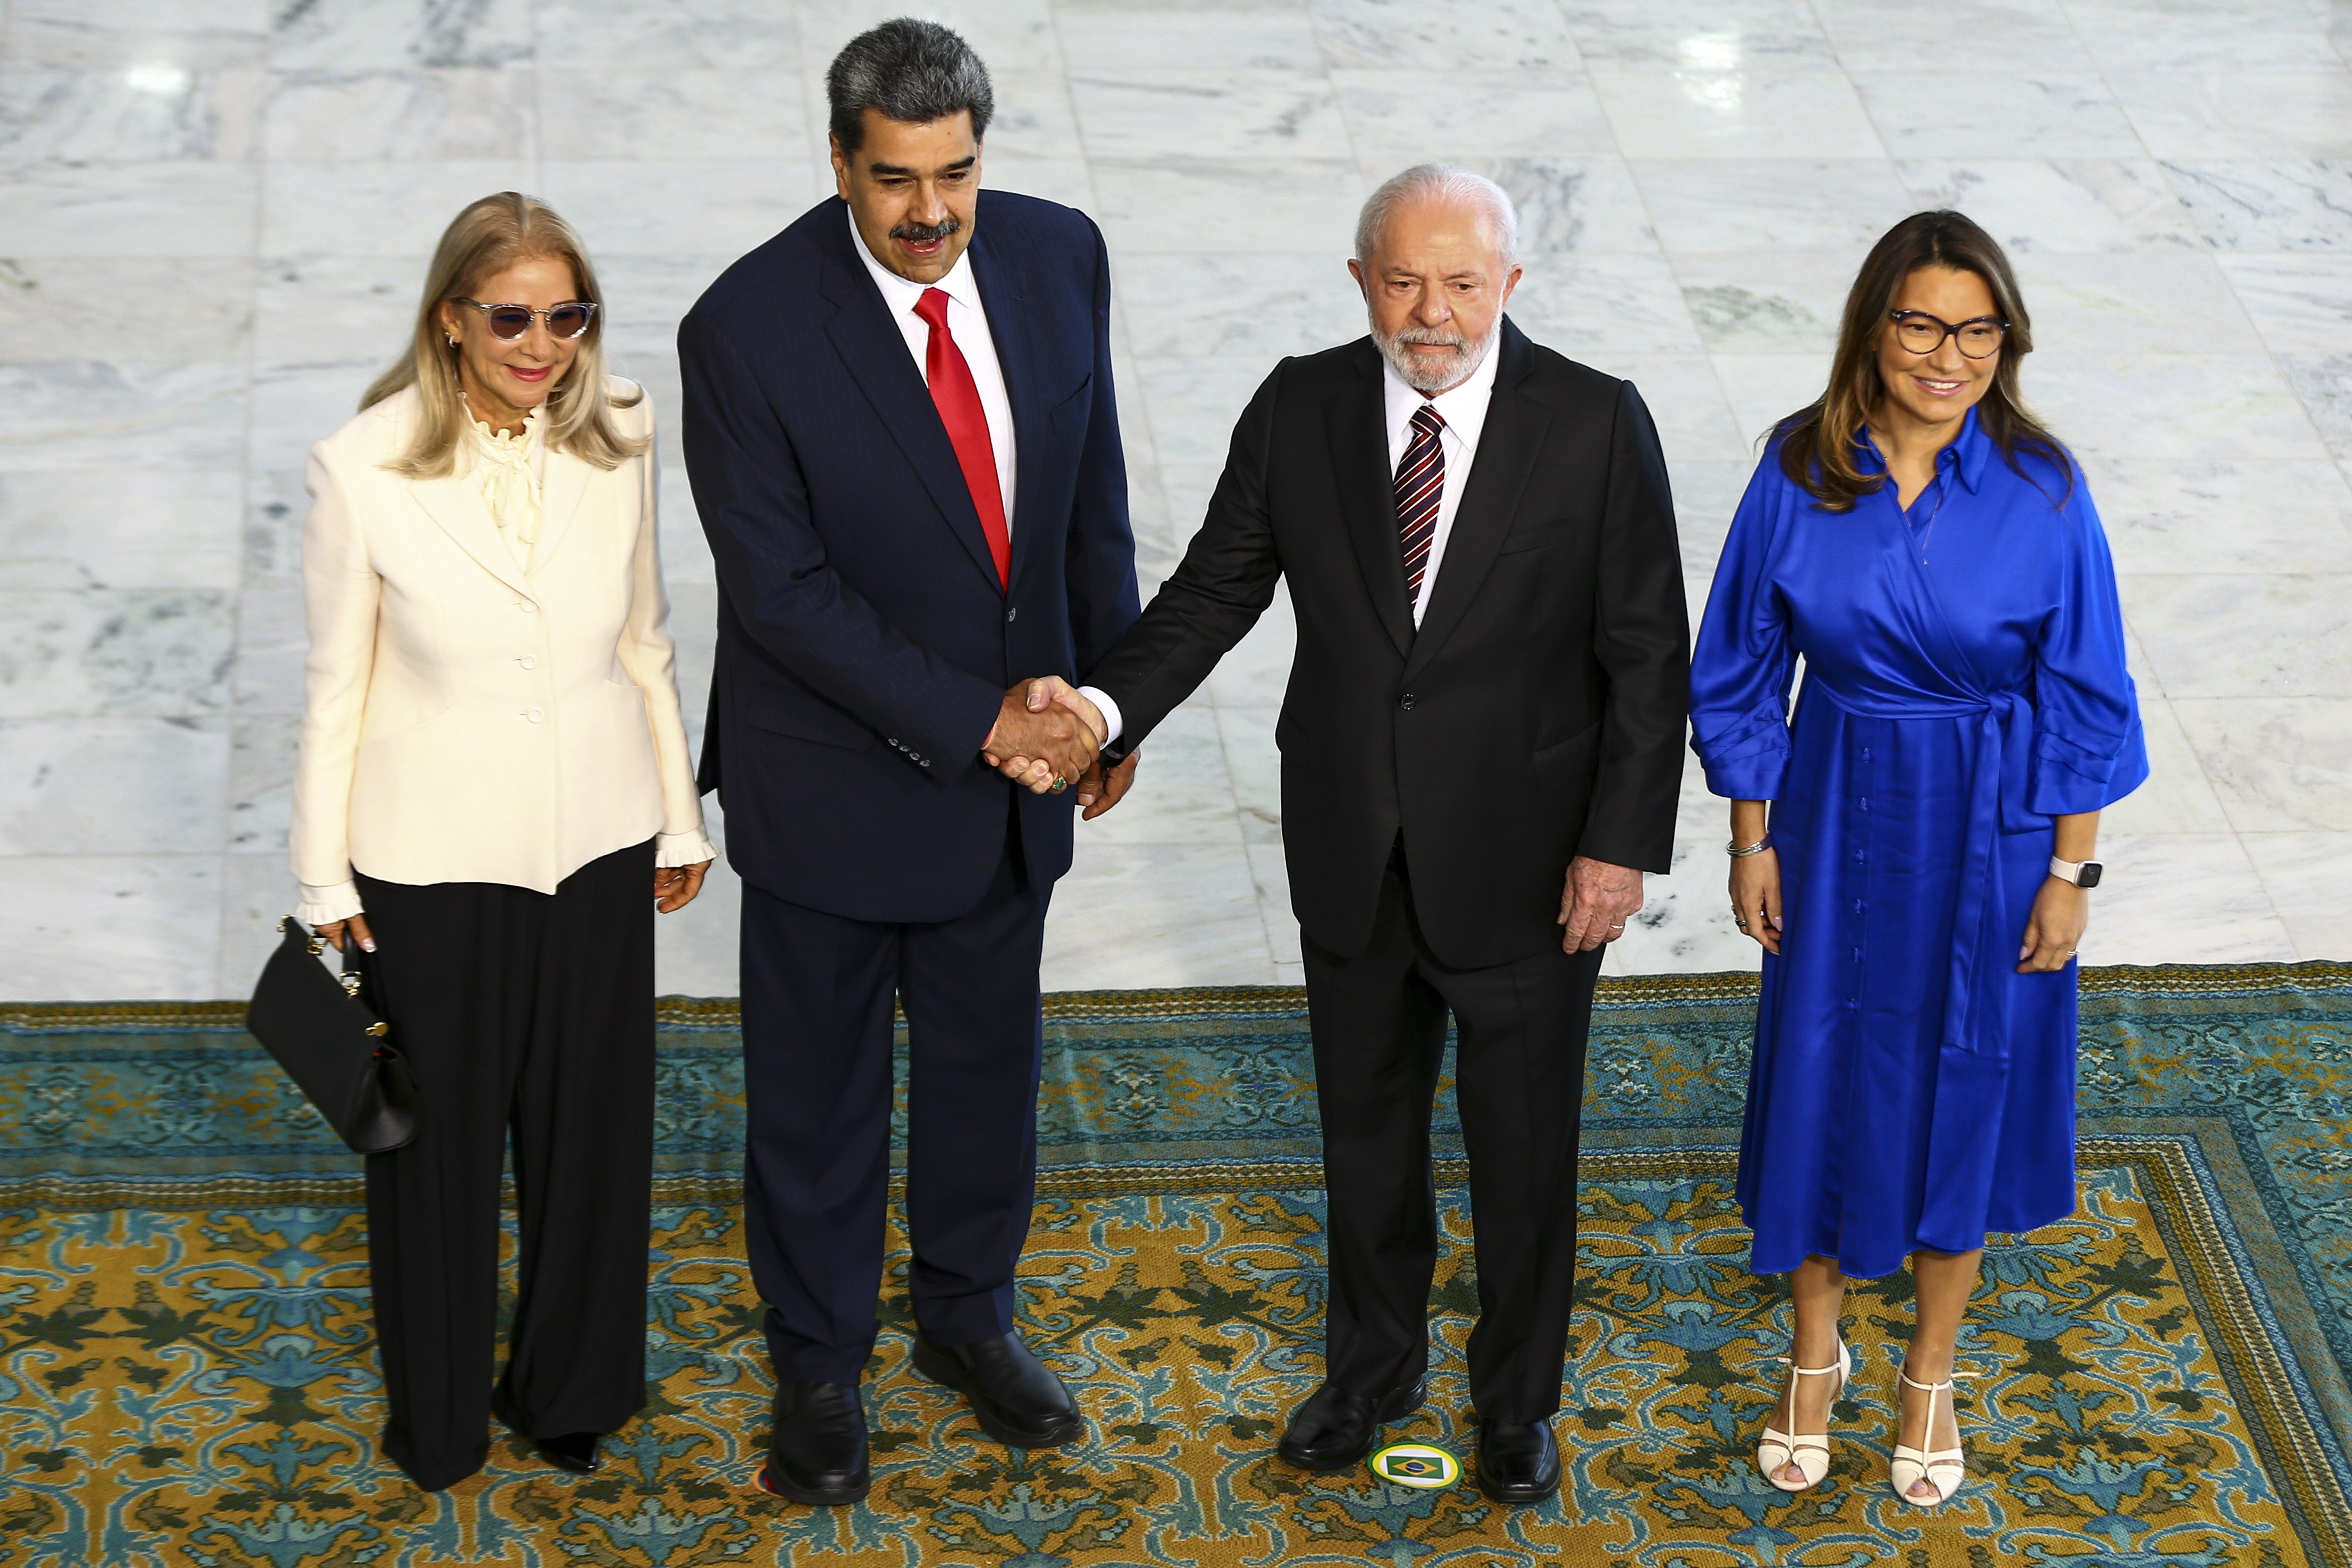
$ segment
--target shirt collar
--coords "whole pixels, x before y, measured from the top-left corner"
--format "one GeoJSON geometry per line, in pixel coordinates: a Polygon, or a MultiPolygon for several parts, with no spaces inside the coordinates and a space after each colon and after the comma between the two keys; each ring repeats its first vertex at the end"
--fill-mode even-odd
{"type": "MultiPolygon", "coordinates": [[[[1993,443],[1981,428],[1977,407],[1971,406],[1966,413],[1960,433],[1937,454],[1937,471],[1953,470],[1971,493],[1978,491],[1993,443]]],[[[1866,426],[1857,433],[1856,441],[1864,472],[1885,472],[1885,463],[1866,426]]]]}
{"type": "Polygon", "coordinates": [[[1381,356],[1386,415],[1390,426],[1402,426],[1424,403],[1432,406],[1465,445],[1475,445],[1488,408],[1501,358],[1500,322],[1495,330],[1496,335],[1478,366],[1464,383],[1433,397],[1413,388],[1399,374],[1384,354],[1381,356]]]}
{"type": "Polygon", "coordinates": [[[927,289],[935,287],[946,291],[955,302],[974,309],[982,308],[968,244],[948,274],[932,285],[910,280],[888,269],[873,256],[856,226],[855,216],[845,203],[844,209],[855,249],[882,294],[886,303],[892,311],[911,311],[927,289]]]}

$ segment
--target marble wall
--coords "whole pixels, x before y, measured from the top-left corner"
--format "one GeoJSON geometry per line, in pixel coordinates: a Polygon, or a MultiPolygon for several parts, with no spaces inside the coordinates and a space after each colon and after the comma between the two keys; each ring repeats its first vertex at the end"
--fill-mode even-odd
{"type": "MultiPolygon", "coordinates": [[[[1638,383],[1664,426],[1696,606],[1762,427],[1817,392],[1839,300],[1864,247],[1892,218],[1929,204],[1963,206],[2011,247],[2036,318],[2030,393],[2086,463],[2120,565],[2158,776],[2110,816],[2092,962],[2352,957],[2352,6],[2339,0],[1812,0],[964,1],[923,10],[966,30],[995,72],[1002,115],[986,149],[990,182],[1074,203],[1103,224],[1120,285],[1117,337],[1140,560],[1156,582],[1199,519],[1234,412],[1276,357],[1355,336],[1362,318],[1342,268],[1354,210],[1369,185],[1411,161],[1444,156],[1493,174],[1523,204],[1528,273],[1514,314],[1538,339],[1638,383]]],[[[546,195],[583,229],[603,269],[615,362],[677,409],[671,329],[709,277],[822,195],[823,66],[844,38],[903,5],[872,0],[0,0],[0,996],[31,998],[239,995],[291,896],[282,858],[303,637],[295,555],[305,446],[336,426],[401,340],[431,241],[463,201],[517,185],[546,195]]],[[[1151,742],[1130,803],[1087,828],[1050,927],[1047,984],[1077,987],[1295,980],[1270,730],[1288,657],[1283,605],[1151,742]]],[[[1691,780],[1684,855],[1610,962],[1616,972],[1731,968],[1753,960],[1720,913],[1722,815],[1691,780]]],[[[666,546],[691,711],[707,678],[713,579],[682,471],[665,467],[666,546]]],[[[663,926],[664,987],[709,994],[733,990],[730,884],[663,926]]]]}

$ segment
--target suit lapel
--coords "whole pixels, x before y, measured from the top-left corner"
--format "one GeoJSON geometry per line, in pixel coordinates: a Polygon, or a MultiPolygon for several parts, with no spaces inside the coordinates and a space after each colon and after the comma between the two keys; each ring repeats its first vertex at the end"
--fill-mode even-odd
{"type": "Polygon", "coordinates": [[[1330,405],[1330,447],[1341,517],[1376,612],[1401,654],[1409,654],[1415,639],[1405,584],[1385,425],[1385,399],[1378,352],[1367,340],[1360,356],[1359,374],[1350,388],[1330,405]]]}
{"type": "Polygon", "coordinates": [[[1040,547],[1030,509],[1045,463],[1045,426],[1036,376],[1038,359],[1024,273],[988,239],[989,229],[975,233],[970,250],[993,347],[1005,384],[1014,433],[1014,495],[1004,498],[1012,551],[1010,578],[1017,583],[1032,551],[1040,547]]]}
{"type": "Polygon", "coordinates": [[[533,592],[476,487],[463,475],[415,481],[407,488],[424,510],[447,535],[483,567],[517,593],[530,598],[533,592]]]}
{"type": "Polygon", "coordinates": [[[568,532],[592,484],[598,479],[621,475],[626,470],[614,470],[609,475],[583,459],[563,452],[547,452],[542,487],[542,516],[539,540],[530,554],[535,570],[551,560],[568,532]]]}
{"type": "Polygon", "coordinates": [[[992,587],[998,585],[996,568],[953,448],[920,373],[914,367],[901,335],[874,284],[851,248],[845,216],[837,248],[828,248],[822,290],[836,308],[825,329],[849,373],[941,510],[952,531],[992,587]]]}
{"type": "Polygon", "coordinates": [[[1501,355],[1490,404],[1416,639],[1405,672],[1408,679],[1424,667],[1462,619],[1492,567],[1543,445],[1551,410],[1524,395],[1516,384],[1533,368],[1525,338],[1505,319],[1504,336],[1495,352],[1501,355]]]}

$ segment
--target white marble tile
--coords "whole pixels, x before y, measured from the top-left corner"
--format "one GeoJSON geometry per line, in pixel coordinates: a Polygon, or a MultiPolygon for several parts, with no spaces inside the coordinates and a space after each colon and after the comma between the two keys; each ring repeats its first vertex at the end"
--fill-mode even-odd
{"type": "Polygon", "coordinates": [[[1339,68],[1574,70],[1583,62],[1557,7],[1542,0],[1309,0],[1308,5],[1326,61],[1339,68]]]}
{"type": "Polygon", "coordinates": [[[1612,156],[1616,151],[1612,132],[1591,87],[1581,75],[1559,71],[1340,69],[1331,72],[1353,146],[1372,184],[1409,166],[1433,160],[1464,163],[1508,155],[1561,160],[1612,156]]]}
{"type": "Polygon", "coordinates": [[[1300,983],[1285,978],[1286,972],[1303,963],[1300,929],[1291,901],[1285,850],[1279,843],[1251,843],[1246,852],[1258,895],[1260,914],[1274,964],[1273,983],[1300,983]]]}
{"type": "Polygon", "coordinates": [[[2281,354],[2278,359],[2294,393],[2328,451],[2339,457],[2352,457],[2352,354],[2281,354]]]}
{"type": "Polygon", "coordinates": [[[2021,254],[2013,263],[2032,320],[2036,352],[2255,353],[2265,346],[2211,256],[2201,252],[2161,252],[2133,255],[2042,253],[2021,254]]]}
{"type": "Polygon", "coordinates": [[[305,473],[299,468],[251,471],[246,476],[245,500],[239,545],[239,575],[244,584],[289,586],[299,584],[300,530],[310,505],[305,489],[305,473]]]}
{"type": "Polygon", "coordinates": [[[0,722],[0,856],[91,856],[211,851],[220,844],[228,752],[228,732],[222,720],[69,718],[0,722]]]}
{"type": "Polygon", "coordinates": [[[0,579],[18,589],[147,588],[233,588],[239,580],[239,531],[244,484],[236,472],[109,469],[86,472],[26,472],[0,475],[0,579]]]}
{"type": "Polygon", "coordinates": [[[1163,464],[1221,465],[1228,453],[1232,426],[1273,366],[1272,356],[1258,353],[1251,355],[1144,357],[1138,360],[1139,391],[1149,415],[1154,445],[1163,464]]]}
{"type": "Polygon", "coordinates": [[[1658,249],[1658,240],[1631,173],[1622,159],[1612,153],[1570,159],[1544,157],[1458,160],[1463,165],[1496,181],[1511,196],[1518,212],[1522,257],[1580,251],[1651,253],[1658,249]]]}
{"type": "Polygon", "coordinates": [[[2202,249],[2203,240],[2158,166],[2146,159],[2082,158],[1914,159],[1896,164],[1913,202],[1918,207],[1947,206],[1963,210],[2015,256],[2055,252],[2143,252],[2166,249],[2202,249]]]}
{"type": "Polygon", "coordinates": [[[2150,153],[2165,160],[2246,159],[2340,159],[2352,155],[2352,70],[2338,65],[2332,71],[2166,72],[2109,76],[2117,97],[2150,153]]]}
{"type": "Polygon", "coordinates": [[[254,67],[194,71],[176,66],[152,64],[124,70],[0,69],[0,160],[54,159],[86,162],[249,158],[253,153],[257,123],[268,89],[267,73],[254,67]]]}
{"type": "Polygon", "coordinates": [[[2167,694],[2177,701],[2196,698],[2352,697],[2352,575],[2127,576],[2120,580],[2126,619],[2146,647],[2167,694]]]}
{"type": "Polygon", "coordinates": [[[2109,73],[2131,70],[2192,72],[2220,68],[2306,72],[2340,65],[2315,16],[2300,0],[2232,0],[2224,7],[2203,0],[2067,0],[2065,10],[2093,58],[2109,73]]]}
{"type": "Polygon", "coordinates": [[[2242,833],[2325,830],[2352,833],[2352,699],[2331,697],[2176,699],[2176,709],[2232,827],[2242,833]]]}
{"type": "Polygon", "coordinates": [[[1251,631],[1220,662],[1204,685],[1212,699],[1221,709],[1228,705],[1247,709],[1278,709],[1288,686],[1296,649],[1297,626],[1286,586],[1282,586],[1251,631]]]}
{"type": "Polygon", "coordinates": [[[2021,74],[2000,73],[1971,79],[1966,92],[1923,91],[1918,79],[1907,73],[1856,72],[1853,84],[1891,154],[1898,158],[2128,158],[2147,155],[2134,125],[2100,76],[2038,66],[2021,74]]]}
{"type": "Polygon", "coordinates": [[[30,472],[102,468],[215,469],[241,468],[247,403],[244,365],[236,361],[0,363],[0,471],[30,472]]]}
{"type": "Polygon", "coordinates": [[[2149,778],[2128,795],[2102,811],[2101,834],[2228,833],[2234,826],[2184,726],[2177,705],[2158,693],[2151,683],[2142,683],[2139,704],[2150,768],[2149,778]]]}
{"type": "Polygon", "coordinates": [[[546,162],[540,184],[547,198],[578,228],[593,252],[687,250],[698,255],[741,254],[788,226],[831,188],[829,180],[821,185],[814,165],[778,159],[761,162],[546,162]]]}
{"type": "Polygon", "coordinates": [[[398,351],[400,339],[377,340],[382,351],[364,359],[263,363],[252,372],[252,427],[249,443],[241,457],[244,465],[263,472],[299,472],[305,468],[310,447],[337,431],[358,414],[361,396],[398,351]]]}
{"type": "Polygon", "coordinates": [[[1794,65],[1826,67],[1836,63],[1811,7],[1797,0],[1567,0],[1563,6],[1570,28],[1587,61],[1595,66],[1737,70],[1794,65]]]}
{"type": "Polygon", "coordinates": [[[1215,713],[1204,696],[1196,696],[1170,713],[1144,742],[1136,784],[1118,807],[1093,821],[1080,824],[1079,831],[1087,846],[1186,845],[1206,848],[1238,846],[1242,841],[1234,795],[1215,713]]]}
{"type": "Polygon", "coordinates": [[[408,346],[425,280],[425,261],[415,257],[308,256],[264,261],[257,269],[251,309],[254,325],[252,347],[261,365],[341,361],[371,364],[379,371],[400,356],[408,346]]]}
{"type": "Polygon", "coordinates": [[[1064,58],[1074,75],[1120,74],[1138,69],[1323,72],[1324,67],[1312,24],[1305,9],[1262,6],[1188,10],[1160,6],[1112,9],[1068,5],[1056,7],[1056,26],[1064,58]]]}
{"type": "MultiPolygon", "coordinates": [[[[1842,64],[1850,71],[1919,76],[1936,71],[1933,62],[1947,40],[1992,40],[2004,62],[2025,62],[2037,71],[2090,72],[2095,68],[2062,7],[2046,0],[1946,0],[1935,9],[1931,22],[1913,8],[1879,0],[1814,0],[1813,8],[1842,64]]],[[[1936,94],[1948,109],[1963,113],[1982,89],[2003,78],[2006,71],[1969,73],[1967,92],[1936,94]]]]}
{"type": "Polygon", "coordinates": [[[1825,347],[1818,352],[1802,353],[1716,353],[1709,356],[1729,405],[1734,430],[1751,463],[1760,454],[1762,438],[1780,420],[1822,397],[1827,381],[1830,354],[1825,347]]]}
{"type": "Polygon", "coordinates": [[[1818,352],[1825,356],[1833,346],[1844,302],[1862,258],[1854,250],[1774,251],[1676,256],[1675,267],[1702,341],[1710,352],[1724,353],[1818,352]]]}
{"type": "Polygon", "coordinates": [[[1134,158],[1154,157],[1175,146],[1194,156],[1335,160],[1350,155],[1349,132],[1330,83],[1322,76],[1271,71],[1130,69],[1115,76],[1075,75],[1068,87],[1088,154],[1134,158]]]}
{"type": "MultiPolygon", "coordinates": [[[[467,205],[503,190],[528,190],[541,185],[527,162],[512,159],[403,161],[331,161],[267,163],[259,247],[261,254],[272,257],[326,255],[411,258],[420,286],[424,268],[439,237],[467,205]]],[[[583,236],[593,248],[600,245],[593,232],[583,236]]],[[[657,178],[646,186],[646,193],[659,192],[657,178]]]]}
{"type": "MultiPolygon", "coordinates": [[[[1714,575],[1733,518],[1757,467],[1753,461],[1675,461],[1670,458],[1669,471],[1685,576],[1706,584],[1714,575]]],[[[1703,591],[1687,595],[1695,621],[1703,602],[1703,591]]]]}
{"type": "Polygon", "coordinates": [[[1209,159],[1184,154],[1150,159],[1093,158],[1097,206],[1094,214],[1115,253],[1227,254],[1309,250],[1328,247],[1333,258],[1344,259],[1351,248],[1354,219],[1368,188],[1353,162],[1209,159]]]}
{"type": "Polygon", "coordinates": [[[1090,162],[1080,156],[1042,157],[1007,151],[992,146],[984,157],[985,184],[993,188],[1012,191],[1057,202],[1095,216],[1097,205],[1090,162]]]}
{"type": "Polygon", "coordinates": [[[0,999],[21,1000],[194,999],[215,994],[218,937],[212,912],[220,907],[222,857],[213,854],[82,857],[0,857],[0,999]]]}
{"type": "Polygon", "coordinates": [[[2293,573],[2352,559],[2352,490],[2332,463],[2317,459],[2256,462],[2104,458],[2088,465],[2090,486],[2119,571],[2127,574],[2293,573]]]}
{"type": "Polygon", "coordinates": [[[529,64],[533,57],[530,0],[470,0],[460,5],[439,0],[305,0],[278,7],[270,52],[271,65],[283,70],[330,70],[509,67],[529,64]]]}
{"type": "MultiPolygon", "coordinates": [[[[1171,541],[1180,551],[1202,523],[1208,504],[1223,468],[1223,462],[1164,465],[1156,467],[1167,507],[1171,541]]],[[[1131,399],[1123,413],[1124,419],[1139,405],[1139,400],[1131,399]]]]}
{"type": "Polygon", "coordinates": [[[210,0],[199,8],[184,0],[8,0],[4,49],[10,62],[22,66],[98,68],[160,66],[192,70],[228,67],[258,67],[266,61],[271,18],[271,0],[210,0]]]}
{"type": "Polygon", "coordinates": [[[211,589],[0,591],[0,719],[204,716],[226,710],[229,698],[227,677],[236,629],[229,595],[211,589]]]}
{"type": "Polygon", "coordinates": [[[281,72],[268,104],[263,141],[269,158],[283,162],[461,159],[502,156],[530,160],[539,154],[535,73],[477,68],[412,71],[281,72]]]}
{"type": "Polygon", "coordinates": [[[1640,161],[1632,169],[1663,247],[1675,254],[1776,250],[1851,250],[1856,261],[1889,226],[1914,210],[1914,204],[1891,169],[1880,160],[1695,160],[1640,161]]]}
{"type": "Polygon", "coordinates": [[[707,876],[703,890],[693,904],[669,915],[657,917],[656,930],[656,987],[657,994],[730,998],[740,994],[739,958],[741,882],[721,857],[707,876]]]}
{"type": "Polygon", "coordinates": [[[1272,959],[1248,854],[1240,844],[1213,849],[1186,845],[1110,845],[1093,842],[1085,829],[1104,826],[1108,817],[1081,826],[1073,870],[1058,885],[1046,923],[1041,981],[1047,991],[1272,983],[1272,959]]]}
{"type": "Polygon", "coordinates": [[[2288,458],[2321,457],[2325,451],[2295,395],[2270,357],[2247,354],[2084,353],[2046,351],[2033,354],[2023,374],[2026,396],[2063,439],[2081,453],[2107,456],[2184,458],[2288,458]]]}
{"type": "Polygon", "coordinates": [[[271,584],[249,586],[236,597],[236,658],[230,673],[236,709],[243,714],[299,714],[305,707],[304,663],[310,647],[302,595],[299,584],[271,584]]]}
{"type": "MultiPolygon", "coordinates": [[[[698,514],[688,474],[683,468],[663,468],[658,478],[658,535],[664,580],[674,593],[681,584],[715,584],[715,567],[698,514]]],[[[670,455],[675,456],[674,438],[670,455]]]]}
{"type": "Polygon", "coordinates": [[[1599,368],[1633,383],[1657,426],[1671,476],[1677,477],[1690,462],[1751,462],[1750,436],[1729,403],[1714,358],[1680,353],[1651,355],[1612,354],[1599,368]]]}
{"type": "Polygon", "coordinates": [[[1881,158],[1886,151],[1844,74],[1828,69],[1647,70],[1595,68],[1591,75],[1624,155],[1631,159],[1699,158],[1881,158]]]}
{"type": "Polygon", "coordinates": [[[2344,892],[2352,883],[2352,836],[2339,832],[2261,833],[2244,835],[2242,841],[2271,900],[2294,945],[2295,958],[2352,962],[2352,902],[2344,892]]]}
{"type": "Polygon", "coordinates": [[[2352,353],[2352,255],[2300,255],[2269,257],[2224,255],[2219,265],[2270,347],[2278,353],[2352,353]]]}
{"type": "Polygon", "coordinates": [[[10,360],[229,359],[246,353],[253,322],[254,267],[249,260],[236,258],[35,257],[0,260],[0,343],[10,360]]]}
{"type": "Polygon", "coordinates": [[[1753,973],[1760,968],[1760,948],[1734,926],[1729,913],[1719,819],[1698,834],[1682,834],[1674,856],[1672,875],[1645,875],[1643,909],[1629,919],[1624,934],[1608,946],[1603,958],[1603,973],[1628,974],[1736,971],[1753,973]]]}
{"type": "Polygon", "coordinates": [[[191,994],[223,999],[249,998],[268,961],[281,939],[276,922],[292,913],[299,899],[283,851],[272,854],[228,854],[220,858],[221,873],[212,906],[186,910],[190,920],[212,919],[218,928],[216,968],[211,990],[191,994]]]}
{"type": "Polygon", "coordinates": [[[1139,255],[1114,263],[1114,285],[1124,307],[1132,353],[1153,358],[1201,355],[1257,359],[1263,375],[1283,355],[1310,353],[1364,335],[1366,318],[1362,297],[1342,261],[1327,252],[1304,254],[1205,256],[1139,255]]]}
{"type": "Polygon", "coordinates": [[[1280,753],[1273,740],[1281,710],[1275,704],[1217,703],[1213,710],[1223,742],[1242,836],[1252,846],[1281,844],[1280,753]]]}
{"type": "Polygon", "coordinates": [[[823,155],[824,131],[806,112],[800,74],[787,67],[761,69],[549,69],[537,72],[540,144],[548,157],[563,160],[659,160],[777,156],[805,163],[823,155]]]}
{"type": "Polygon", "coordinates": [[[230,744],[226,773],[227,847],[232,854],[267,854],[278,857],[282,872],[288,849],[293,781],[302,718],[297,713],[240,715],[228,722],[230,744]]]}
{"type": "Polygon", "coordinates": [[[2219,249],[2276,252],[2352,248],[2352,162],[2243,161],[2234,162],[2175,161],[2163,164],[2168,178],[2201,233],[2219,249]]]}
{"type": "Polygon", "coordinates": [[[2295,949],[2241,841],[2234,834],[2102,835],[2099,848],[2106,869],[2079,955],[2084,964],[2219,963],[2292,961],[2295,949]]]}
{"type": "Polygon", "coordinates": [[[1509,302],[1510,314],[1533,339],[1577,359],[1608,369],[1621,354],[1699,353],[1700,337],[1673,269],[1662,257],[1636,254],[1573,254],[1528,258],[1525,277],[1509,302]]]}
{"type": "MultiPolygon", "coordinates": [[[[940,0],[922,8],[921,15],[953,29],[971,46],[992,73],[1018,70],[1060,70],[1064,64],[1049,0],[940,0]]],[[[886,20],[908,14],[903,0],[831,0],[827,5],[802,9],[801,50],[804,69],[819,74],[850,38],[886,20]]],[[[715,0],[730,13],[773,10],[760,0],[715,0]]],[[[668,0],[637,0],[651,9],[667,9],[668,0]]],[[[811,95],[812,107],[824,103],[821,90],[811,95]]]]}
{"type": "MultiPolygon", "coordinates": [[[[995,111],[986,132],[984,163],[992,164],[1010,154],[1026,158],[1072,158],[1083,155],[1078,120],[1074,108],[1072,85],[1060,71],[997,69],[992,73],[995,111]]],[[[813,117],[813,151],[822,163],[827,155],[823,129],[824,112],[821,107],[813,117]]],[[[821,106],[824,101],[822,90],[812,95],[812,101],[821,106]]],[[[829,168],[824,176],[828,189],[832,186],[829,168]]]]}
{"type": "Polygon", "coordinates": [[[802,62],[798,23],[791,7],[756,0],[538,0],[536,22],[536,60],[541,67],[561,69],[608,68],[649,71],[719,69],[741,70],[794,69],[802,62]]]}
{"type": "Polygon", "coordinates": [[[0,165],[0,229],[11,257],[246,257],[251,254],[260,174],[251,164],[192,162],[85,164],[42,162],[0,165]]]}

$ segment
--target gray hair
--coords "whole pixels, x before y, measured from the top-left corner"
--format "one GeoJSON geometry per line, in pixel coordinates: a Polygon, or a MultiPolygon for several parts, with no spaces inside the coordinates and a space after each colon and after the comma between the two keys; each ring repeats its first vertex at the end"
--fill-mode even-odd
{"type": "Polygon", "coordinates": [[[1355,259],[1368,266],[1386,223],[1399,209],[1418,201],[1431,198],[1460,202],[1486,209],[1502,261],[1507,268],[1516,261],[1518,235],[1517,215],[1509,195],[1492,180],[1454,165],[1440,163],[1427,163],[1406,169],[1382,183],[1367,199],[1360,212],[1355,237],[1355,259]]]}
{"type": "Polygon", "coordinates": [[[826,73],[830,131],[845,153],[855,153],[862,144],[865,110],[871,108],[890,120],[920,125],[969,110],[975,141],[982,139],[993,111],[992,89],[986,68],[966,41],[954,31],[930,21],[901,16],[880,24],[852,39],[834,58],[826,73]]]}

